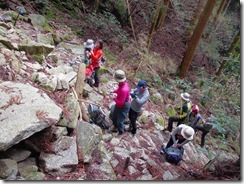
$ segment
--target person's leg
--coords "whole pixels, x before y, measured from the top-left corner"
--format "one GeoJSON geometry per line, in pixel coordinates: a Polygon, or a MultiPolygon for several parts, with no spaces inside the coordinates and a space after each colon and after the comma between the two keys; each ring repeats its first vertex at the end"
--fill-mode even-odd
{"type": "Polygon", "coordinates": [[[95,69],[94,72],[95,72],[94,77],[94,81],[95,81],[94,85],[95,87],[99,86],[99,82],[100,82],[98,75],[99,67],[95,69]]]}
{"type": "Polygon", "coordinates": [[[95,69],[94,72],[95,72],[94,75],[94,79],[95,83],[92,85],[95,87],[97,87],[99,93],[101,93],[100,86],[100,80],[98,74],[98,72],[100,68],[99,67],[95,69]]]}
{"type": "Polygon", "coordinates": [[[128,114],[130,107],[129,103],[125,103],[124,107],[120,108],[119,107],[120,113],[119,112],[117,122],[118,126],[119,134],[123,134],[124,132],[124,124],[126,117],[128,114]]]}
{"type": "Polygon", "coordinates": [[[167,130],[170,132],[172,132],[173,126],[173,122],[178,122],[179,120],[180,119],[176,116],[170,116],[168,120],[168,125],[167,130]]]}
{"type": "Polygon", "coordinates": [[[138,115],[139,114],[130,108],[129,113],[130,127],[131,125],[131,132],[133,135],[136,134],[137,127],[136,122],[138,115]]]}
{"type": "Polygon", "coordinates": [[[209,131],[203,130],[201,140],[201,145],[199,146],[204,147],[205,143],[205,137],[209,131]]]}
{"type": "Polygon", "coordinates": [[[179,119],[178,117],[177,123],[178,121],[177,126],[177,127],[181,124],[183,124],[181,123],[185,120],[183,119],[179,119]]]}

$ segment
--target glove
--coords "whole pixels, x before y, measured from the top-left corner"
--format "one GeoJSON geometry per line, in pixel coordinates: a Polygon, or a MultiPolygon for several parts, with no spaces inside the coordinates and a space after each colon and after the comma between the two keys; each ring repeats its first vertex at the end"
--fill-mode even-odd
{"type": "Polygon", "coordinates": [[[131,98],[135,98],[136,94],[135,96],[135,93],[130,93],[131,97],[131,98]]]}
{"type": "Polygon", "coordinates": [[[131,98],[136,98],[138,96],[134,93],[132,93],[130,94],[131,98]]]}

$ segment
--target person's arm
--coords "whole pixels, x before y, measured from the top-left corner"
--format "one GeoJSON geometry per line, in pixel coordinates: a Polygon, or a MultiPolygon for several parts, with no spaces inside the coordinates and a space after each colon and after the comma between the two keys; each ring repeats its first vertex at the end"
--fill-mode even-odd
{"type": "Polygon", "coordinates": [[[114,102],[115,101],[117,106],[119,107],[123,107],[127,96],[127,93],[124,91],[119,91],[118,93],[117,91],[117,96],[118,97],[114,98],[114,102]]]}
{"type": "Polygon", "coordinates": [[[149,97],[149,93],[145,93],[140,99],[136,94],[135,99],[135,100],[138,104],[142,105],[147,101],[149,97]]]}
{"type": "Polygon", "coordinates": [[[176,134],[179,134],[180,133],[180,129],[178,126],[177,128],[173,130],[171,134],[173,142],[174,143],[176,143],[176,134]]]}
{"type": "Polygon", "coordinates": [[[176,147],[181,147],[189,142],[189,140],[186,140],[181,143],[176,145],[178,146],[176,147]]]}
{"type": "Polygon", "coordinates": [[[98,50],[94,52],[91,52],[90,58],[91,56],[92,61],[98,61],[102,56],[102,50],[98,50]]]}

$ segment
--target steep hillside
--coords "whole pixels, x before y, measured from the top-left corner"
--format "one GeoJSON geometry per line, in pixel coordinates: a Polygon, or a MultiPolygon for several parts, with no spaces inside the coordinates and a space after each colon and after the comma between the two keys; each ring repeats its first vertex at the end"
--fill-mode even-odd
{"type": "MultiPolygon", "coordinates": [[[[5,63],[0,67],[1,77],[1,83],[10,81],[30,84],[38,89],[35,95],[41,97],[45,94],[49,96],[57,106],[61,107],[63,114],[62,118],[69,122],[68,114],[74,109],[66,109],[69,105],[65,104],[66,97],[73,92],[70,86],[74,86],[74,79],[77,74],[78,65],[83,59],[83,42],[89,38],[102,38],[105,42],[105,55],[108,59],[104,66],[101,76],[103,94],[99,94],[92,88],[87,89],[90,97],[82,99],[87,103],[99,104],[108,115],[111,102],[107,95],[115,86],[111,73],[118,68],[125,70],[128,76],[129,83],[132,88],[140,77],[148,80],[152,97],[145,107],[143,117],[138,121],[139,131],[133,138],[128,130],[122,137],[108,131],[99,129],[94,124],[91,132],[95,135],[86,138],[86,142],[94,141],[94,151],[71,169],[70,165],[65,163],[64,168],[72,172],[56,175],[52,175],[57,171],[48,164],[50,168],[40,167],[38,171],[43,172],[47,180],[240,180],[240,156],[238,152],[238,146],[231,144],[238,142],[238,135],[236,140],[229,140],[223,143],[218,131],[208,134],[206,150],[199,147],[200,135],[186,147],[186,152],[183,162],[179,167],[169,164],[158,151],[162,144],[166,144],[170,136],[167,132],[162,131],[167,124],[168,114],[168,107],[176,107],[179,102],[179,94],[184,91],[191,90],[193,102],[200,102],[203,89],[197,89],[196,78],[210,75],[195,72],[194,69],[201,66],[211,75],[215,68],[209,61],[202,51],[198,51],[187,80],[182,82],[176,76],[176,70],[187,47],[182,36],[185,28],[183,24],[184,19],[176,13],[178,6],[171,2],[164,29],[155,35],[151,49],[151,53],[145,52],[145,34],[149,28],[139,12],[134,20],[137,36],[137,42],[133,41],[129,24],[123,23],[120,27],[111,23],[115,19],[105,22],[109,15],[102,17],[91,16],[91,8],[87,0],[85,6],[90,7],[83,12],[72,14],[73,6],[67,9],[68,2],[64,3],[63,10],[58,6],[60,1],[45,1],[44,5],[38,1],[24,1],[11,0],[1,2],[2,13],[10,9],[16,12],[17,6],[24,7],[27,13],[17,21],[15,27],[11,21],[1,24],[2,29],[7,29],[1,38],[1,51],[5,63]],[[40,14],[44,11],[48,18],[48,25],[51,26],[52,34],[49,29],[39,30],[28,19],[32,13],[40,14]],[[43,48],[35,50],[43,52],[44,57],[35,57],[31,49],[21,53],[15,48],[16,44],[22,48],[27,38],[35,40],[37,49],[41,43],[43,48]],[[70,80],[68,84],[63,82],[61,86],[50,85],[50,79],[63,79],[64,75],[60,75],[63,71],[70,80]],[[50,34],[54,41],[52,47],[48,47],[43,43],[50,34]],[[94,24],[99,20],[105,21],[99,27],[94,28],[94,24]],[[15,55],[18,62],[11,62],[15,55]],[[215,164],[206,165],[211,159],[215,164]],[[48,49],[52,50],[51,54],[43,51],[48,49]],[[37,60],[43,61],[42,66],[38,64],[37,60]],[[55,17],[49,14],[55,10],[55,17]],[[213,159],[213,156],[219,156],[218,160],[213,159]],[[204,166],[210,166],[203,172],[204,166]],[[45,6],[47,2],[51,6],[45,6]],[[139,75],[134,76],[135,72],[139,75]],[[54,39],[58,37],[63,39],[54,39]],[[32,79],[36,76],[36,80],[32,79]]],[[[66,152],[68,141],[60,145],[56,150],[49,145],[50,142],[44,142],[46,146],[43,154],[36,148],[31,155],[43,156],[47,152],[59,157],[56,151],[62,148],[66,152]]],[[[183,9],[192,12],[197,4],[192,1],[185,1],[183,9]]],[[[31,114],[42,120],[51,120],[43,110],[31,114]]],[[[13,104],[20,108],[21,102],[20,98],[5,103],[6,109],[13,104]]],[[[73,136],[77,133],[69,129],[76,129],[69,124],[66,132],[67,136],[73,136]]],[[[25,143],[16,146],[18,147],[29,146],[32,139],[28,139],[25,143]]],[[[202,112],[212,105],[200,105],[202,112]]],[[[9,90],[2,87],[2,93],[9,90]]],[[[8,109],[13,115],[15,110],[8,109]]],[[[139,11],[141,7],[137,7],[134,11],[139,11]]],[[[78,121],[78,114],[73,117],[78,121]]],[[[87,135],[86,128],[82,134],[87,135]]],[[[35,96],[30,101],[35,101],[35,96]]],[[[83,124],[89,126],[88,122],[83,124]]],[[[1,121],[5,121],[4,117],[1,121]]]]}

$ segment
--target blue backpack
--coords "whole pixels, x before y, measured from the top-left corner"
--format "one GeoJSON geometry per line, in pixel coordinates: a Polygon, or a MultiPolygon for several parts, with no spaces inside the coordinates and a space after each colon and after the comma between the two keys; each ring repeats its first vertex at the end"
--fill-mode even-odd
{"type": "Polygon", "coordinates": [[[172,147],[168,147],[170,148],[164,149],[165,155],[166,160],[171,163],[177,165],[178,165],[181,160],[183,159],[184,149],[183,147],[176,148],[172,147]]]}

